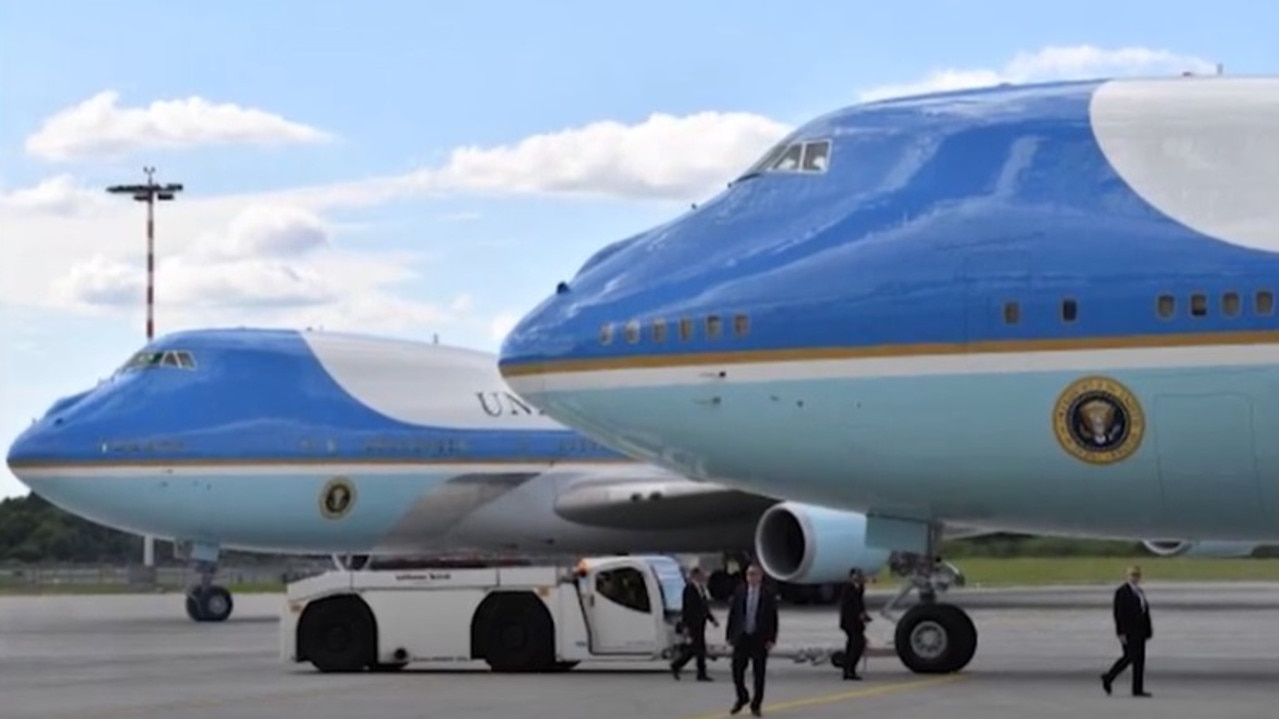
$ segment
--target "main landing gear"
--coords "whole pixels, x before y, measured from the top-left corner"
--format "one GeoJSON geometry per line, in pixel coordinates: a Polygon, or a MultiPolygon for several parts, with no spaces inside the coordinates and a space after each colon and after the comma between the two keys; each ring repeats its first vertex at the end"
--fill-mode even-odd
{"type": "Polygon", "coordinates": [[[195,622],[222,622],[227,620],[232,613],[234,604],[231,593],[224,587],[212,583],[216,574],[220,548],[215,545],[186,541],[176,541],[173,546],[176,557],[190,562],[199,576],[198,582],[187,589],[185,600],[186,613],[195,622]]]}
{"type": "Polygon", "coordinates": [[[193,620],[199,622],[222,622],[229,618],[233,609],[233,599],[227,588],[211,583],[216,573],[216,563],[197,561],[195,565],[200,577],[199,582],[187,589],[185,606],[188,616],[193,620]]]}
{"type": "Polygon", "coordinates": [[[919,591],[920,600],[896,620],[894,646],[899,658],[908,669],[918,674],[941,674],[959,672],[971,661],[977,649],[977,629],[967,613],[957,606],[936,602],[936,594],[947,590],[953,584],[963,584],[963,577],[954,567],[937,557],[935,548],[940,534],[940,527],[931,532],[926,555],[901,555],[896,558],[895,572],[909,574],[911,581],[880,610],[883,616],[893,622],[891,609],[913,591],[919,591]]]}

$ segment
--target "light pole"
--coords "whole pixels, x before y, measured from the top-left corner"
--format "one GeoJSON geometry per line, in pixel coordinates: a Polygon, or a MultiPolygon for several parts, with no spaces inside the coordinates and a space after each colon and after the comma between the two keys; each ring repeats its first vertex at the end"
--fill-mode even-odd
{"type": "MultiPolygon", "coordinates": [[[[147,206],[147,222],[146,226],[147,242],[146,326],[146,338],[149,343],[154,337],[154,275],[155,271],[154,252],[154,206],[156,201],[170,201],[175,199],[177,193],[184,191],[181,183],[156,184],[153,178],[156,168],[148,166],[143,169],[147,176],[147,183],[143,185],[114,185],[107,188],[108,193],[131,195],[135,201],[145,202],[147,206]]],[[[154,566],[154,537],[144,535],[144,565],[149,568],[154,566]]]]}

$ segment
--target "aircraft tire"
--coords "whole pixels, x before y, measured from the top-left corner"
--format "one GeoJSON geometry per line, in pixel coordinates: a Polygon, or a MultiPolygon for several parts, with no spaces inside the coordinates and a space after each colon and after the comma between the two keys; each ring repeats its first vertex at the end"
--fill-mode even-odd
{"type": "Polygon", "coordinates": [[[361,671],[375,662],[376,650],[372,643],[376,634],[373,620],[366,606],[357,597],[341,596],[318,601],[308,606],[299,622],[298,632],[303,656],[323,673],[345,673],[361,671]]]}
{"type": "Polygon", "coordinates": [[[233,611],[234,604],[231,593],[222,586],[213,585],[206,588],[198,586],[192,587],[186,593],[185,603],[188,616],[193,620],[199,622],[222,622],[227,620],[233,611]]]}
{"type": "Polygon", "coordinates": [[[959,672],[971,661],[977,649],[977,631],[968,614],[958,607],[946,604],[920,604],[913,607],[897,622],[894,641],[897,654],[904,665],[913,672],[920,674],[945,674],[959,672]]]}
{"type": "Polygon", "coordinates": [[[718,569],[711,572],[707,582],[707,588],[710,596],[714,601],[721,602],[727,601],[733,595],[733,579],[728,572],[722,569],[718,569]]]}
{"type": "Polygon", "coordinates": [[[831,665],[836,668],[842,670],[847,656],[844,651],[840,650],[831,654],[830,661],[831,665]]]}
{"type": "Polygon", "coordinates": [[[531,594],[518,594],[502,597],[496,607],[487,614],[483,634],[484,658],[493,671],[505,673],[555,671],[554,636],[553,622],[541,600],[531,594]]]}

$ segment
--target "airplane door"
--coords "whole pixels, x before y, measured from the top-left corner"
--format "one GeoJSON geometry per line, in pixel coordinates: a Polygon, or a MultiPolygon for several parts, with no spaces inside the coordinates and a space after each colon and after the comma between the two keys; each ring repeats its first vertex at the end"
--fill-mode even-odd
{"type": "Polygon", "coordinates": [[[653,607],[645,576],[637,567],[622,566],[595,572],[592,579],[592,590],[588,608],[591,618],[591,652],[597,654],[646,654],[656,651],[656,619],[654,613],[662,611],[662,606],[653,607]]]}
{"type": "Polygon", "coordinates": [[[1255,449],[1252,401],[1245,394],[1159,395],[1156,401],[1155,416],[1159,470],[1167,516],[1172,522],[1192,520],[1199,525],[1222,531],[1254,528],[1260,533],[1271,529],[1259,477],[1255,449]]]}

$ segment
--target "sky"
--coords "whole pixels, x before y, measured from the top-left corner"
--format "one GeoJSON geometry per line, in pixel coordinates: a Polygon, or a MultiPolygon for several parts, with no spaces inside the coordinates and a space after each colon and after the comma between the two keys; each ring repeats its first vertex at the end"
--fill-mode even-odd
{"type": "MultiPolygon", "coordinates": [[[[980,2],[902,0],[892,3],[737,0],[733,3],[471,0],[465,3],[223,1],[166,6],[151,1],[0,4],[0,438],[5,446],[56,400],[104,379],[145,342],[145,206],[103,190],[109,184],[145,182],[144,166],[156,167],[156,180],[185,185],[177,200],[156,207],[156,332],[211,326],[320,327],[497,350],[505,332],[598,248],[663,221],[710,197],[793,127],[828,111],[869,99],[1006,82],[1212,72],[1220,62],[1229,75],[1279,73],[1279,4],[1243,1],[980,2]]],[[[0,497],[27,493],[3,468],[0,497]]]]}

